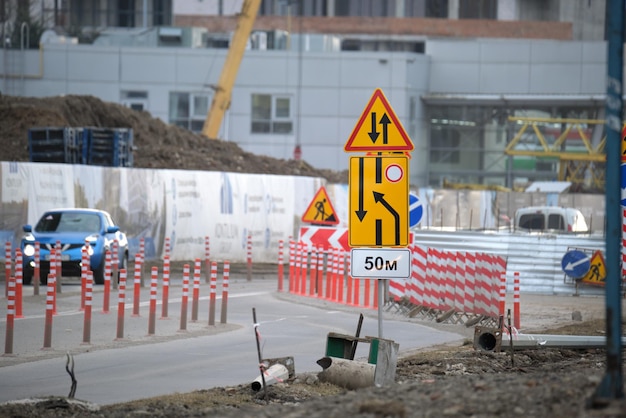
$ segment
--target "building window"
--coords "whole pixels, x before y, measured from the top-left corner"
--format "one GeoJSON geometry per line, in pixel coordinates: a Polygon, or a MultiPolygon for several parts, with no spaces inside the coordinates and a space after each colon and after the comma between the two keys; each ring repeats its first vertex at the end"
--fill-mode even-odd
{"type": "Polygon", "coordinates": [[[432,163],[445,163],[458,164],[460,160],[460,152],[459,148],[460,142],[460,137],[459,132],[449,127],[434,126],[431,132],[431,145],[430,158],[432,163]]]}
{"type": "Polygon", "coordinates": [[[169,122],[173,124],[195,132],[201,132],[203,128],[204,122],[207,116],[209,104],[209,95],[202,93],[193,93],[171,92],[169,102],[169,122]]]}
{"type": "Polygon", "coordinates": [[[283,95],[277,96],[266,94],[252,94],[252,108],[251,113],[252,115],[251,128],[252,133],[267,133],[290,134],[293,130],[293,125],[291,107],[291,98],[283,95]]]}
{"type": "Polygon", "coordinates": [[[171,25],[171,12],[172,8],[171,4],[171,0],[154,0],[153,9],[153,26],[160,26],[171,25]]]}
{"type": "Polygon", "coordinates": [[[147,110],[148,106],[148,92],[146,91],[123,90],[121,93],[121,103],[125,106],[130,108],[134,110],[141,111],[147,110]]]}
{"type": "Polygon", "coordinates": [[[460,0],[459,5],[459,19],[490,19],[497,20],[497,0],[460,0]]]}
{"type": "Polygon", "coordinates": [[[135,27],[135,0],[118,0],[118,27],[135,27]]]}

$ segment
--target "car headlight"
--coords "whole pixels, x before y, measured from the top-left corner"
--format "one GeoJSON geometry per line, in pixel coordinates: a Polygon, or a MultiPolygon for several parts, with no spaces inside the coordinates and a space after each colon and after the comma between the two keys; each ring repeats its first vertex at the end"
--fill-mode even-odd
{"type": "Polygon", "coordinates": [[[34,245],[28,244],[26,244],[23,249],[23,255],[30,257],[34,255],[35,251],[35,249],[34,245]]]}

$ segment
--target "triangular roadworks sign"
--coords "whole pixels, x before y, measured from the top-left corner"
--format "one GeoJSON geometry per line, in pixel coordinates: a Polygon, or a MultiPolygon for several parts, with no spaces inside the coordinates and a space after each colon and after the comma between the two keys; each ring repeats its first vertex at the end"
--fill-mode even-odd
{"type": "Polygon", "coordinates": [[[352,133],[348,140],[344,146],[344,151],[348,152],[355,151],[412,151],[414,146],[401,123],[383,93],[381,89],[376,89],[373,94],[354,128],[352,133]]]}
{"type": "Polygon", "coordinates": [[[302,217],[302,221],[314,224],[325,225],[337,225],[339,222],[332,204],[324,187],[322,186],[315,195],[302,217]]]}

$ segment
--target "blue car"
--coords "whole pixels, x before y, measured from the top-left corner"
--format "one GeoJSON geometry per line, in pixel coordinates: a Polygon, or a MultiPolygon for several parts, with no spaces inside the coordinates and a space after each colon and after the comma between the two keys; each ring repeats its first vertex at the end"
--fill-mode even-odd
{"type": "Polygon", "coordinates": [[[81,276],[82,248],[88,243],[88,252],[90,256],[90,268],[93,273],[94,282],[99,285],[104,283],[106,251],[112,249],[114,240],[118,240],[118,252],[119,269],[127,269],[128,257],[128,244],[127,237],[113,221],[109,213],[102,210],[75,208],[52,210],[45,212],[38,221],[34,228],[30,225],[24,225],[23,230],[25,234],[21,241],[21,249],[23,256],[23,284],[31,284],[34,273],[35,241],[40,243],[40,277],[41,283],[45,284],[50,270],[50,251],[59,241],[61,249],[62,276],[81,276]]]}

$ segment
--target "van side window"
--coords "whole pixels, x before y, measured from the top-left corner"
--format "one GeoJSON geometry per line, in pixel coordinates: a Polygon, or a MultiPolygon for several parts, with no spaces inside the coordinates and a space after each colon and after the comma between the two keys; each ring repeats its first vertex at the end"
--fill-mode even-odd
{"type": "Polygon", "coordinates": [[[548,229],[561,230],[565,230],[565,223],[562,215],[558,214],[550,214],[548,217],[548,229]]]}
{"type": "Polygon", "coordinates": [[[541,212],[536,214],[525,214],[520,217],[519,227],[525,229],[537,230],[541,230],[545,229],[544,216],[541,212]]]}

